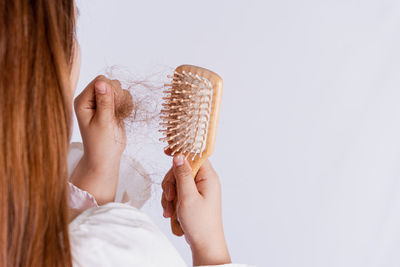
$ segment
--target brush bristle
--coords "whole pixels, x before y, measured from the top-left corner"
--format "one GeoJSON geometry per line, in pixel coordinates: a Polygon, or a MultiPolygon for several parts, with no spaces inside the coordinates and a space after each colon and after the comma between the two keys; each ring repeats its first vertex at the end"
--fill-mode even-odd
{"type": "Polygon", "coordinates": [[[166,84],[166,88],[163,106],[163,110],[161,111],[161,115],[163,130],[159,130],[166,136],[159,140],[168,142],[168,146],[164,148],[168,154],[173,155],[179,153],[184,154],[187,158],[190,154],[193,161],[197,155],[201,157],[206,145],[211,109],[213,93],[213,85],[209,80],[195,73],[184,71],[179,72],[175,71],[171,84],[166,84]]]}

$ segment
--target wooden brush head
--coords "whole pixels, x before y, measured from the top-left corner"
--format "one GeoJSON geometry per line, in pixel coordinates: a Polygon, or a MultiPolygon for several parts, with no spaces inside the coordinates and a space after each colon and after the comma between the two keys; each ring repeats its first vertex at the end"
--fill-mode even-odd
{"type": "Polygon", "coordinates": [[[182,65],[176,68],[170,84],[167,84],[166,96],[164,98],[163,108],[161,118],[163,121],[161,123],[165,137],[160,139],[169,143],[165,149],[165,153],[172,156],[178,153],[185,155],[192,167],[194,175],[196,174],[204,160],[208,158],[213,152],[215,144],[218,120],[223,84],[221,77],[217,74],[204,68],[190,65],[182,65]]]}

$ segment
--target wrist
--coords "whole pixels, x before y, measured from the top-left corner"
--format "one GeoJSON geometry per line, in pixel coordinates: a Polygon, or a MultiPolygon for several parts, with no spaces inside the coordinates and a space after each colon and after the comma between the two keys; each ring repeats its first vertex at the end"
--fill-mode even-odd
{"type": "Polygon", "coordinates": [[[222,235],[208,240],[204,242],[200,242],[191,244],[193,263],[194,266],[207,265],[214,265],[227,264],[231,263],[231,261],[224,235],[222,235]]]}
{"type": "Polygon", "coordinates": [[[70,179],[72,183],[81,189],[86,191],[92,194],[95,198],[98,204],[101,205],[114,201],[116,193],[118,182],[119,170],[120,162],[120,158],[114,158],[107,162],[100,161],[98,160],[94,161],[89,159],[91,158],[84,154],[77,166],[73,172],[70,179]]]}
{"type": "Polygon", "coordinates": [[[81,166],[82,165],[88,170],[93,173],[97,173],[99,174],[112,172],[119,168],[122,155],[117,153],[105,155],[101,155],[101,156],[97,153],[93,153],[87,152],[85,151],[80,161],[81,166]]]}

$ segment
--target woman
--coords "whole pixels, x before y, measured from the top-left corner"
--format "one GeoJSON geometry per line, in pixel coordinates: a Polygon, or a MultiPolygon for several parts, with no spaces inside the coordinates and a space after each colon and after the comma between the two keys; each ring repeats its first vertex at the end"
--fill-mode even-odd
{"type": "MultiPolygon", "coordinates": [[[[76,10],[73,0],[12,0],[0,2],[0,94],[0,138],[1,142],[0,169],[0,266],[184,266],[183,261],[168,241],[143,213],[128,205],[111,203],[115,196],[121,155],[125,147],[125,130],[115,117],[115,107],[114,92],[122,90],[118,81],[112,81],[100,76],[93,80],[75,101],[75,107],[84,145],[84,155],[70,179],[75,185],[69,184],[67,174],[67,155],[71,130],[72,102],[78,79],[80,64],[80,49],[75,37],[76,10]]],[[[222,227],[219,179],[208,161],[203,165],[195,180],[191,176],[190,165],[180,156],[175,156],[173,166],[164,179],[162,203],[165,217],[170,217],[174,211],[172,201],[179,195],[176,212],[193,253],[193,265],[229,264],[230,260],[222,227]]]]}

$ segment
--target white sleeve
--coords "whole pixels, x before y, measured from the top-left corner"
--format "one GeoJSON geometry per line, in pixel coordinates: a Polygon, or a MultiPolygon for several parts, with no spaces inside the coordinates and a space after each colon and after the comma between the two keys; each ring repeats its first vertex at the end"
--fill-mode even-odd
{"type": "Polygon", "coordinates": [[[105,205],[88,209],[77,217],[70,223],[69,228],[71,249],[74,267],[89,267],[93,266],[100,267],[126,267],[145,266],[185,267],[187,266],[176,250],[168,240],[144,213],[127,204],[117,203],[110,203],[105,205]]]}
{"type": "Polygon", "coordinates": [[[68,204],[71,209],[78,210],[82,212],[87,209],[93,207],[97,207],[98,205],[93,195],[86,191],[79,188],[70,182],[68,182],[69,192],[68,204]]]}

